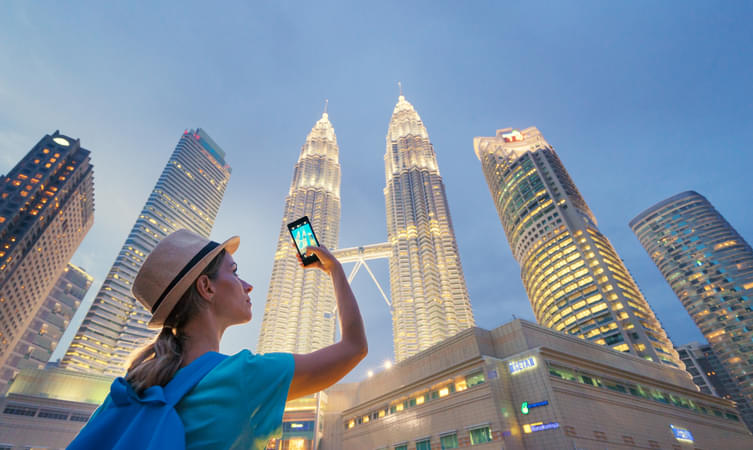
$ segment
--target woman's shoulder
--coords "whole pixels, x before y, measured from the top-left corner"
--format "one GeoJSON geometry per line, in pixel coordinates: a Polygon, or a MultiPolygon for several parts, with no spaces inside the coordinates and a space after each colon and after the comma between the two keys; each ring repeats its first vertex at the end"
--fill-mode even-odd
{"type": "Polygon", "coordinates": [[[231,371],[243,371],[244,375],[256,377],[294,370],[294,359],[292,354],[288,353],[275,353],[257,354],[250,351],[245,349],[228,356],[215,370],[222,372],[231,371]]]}

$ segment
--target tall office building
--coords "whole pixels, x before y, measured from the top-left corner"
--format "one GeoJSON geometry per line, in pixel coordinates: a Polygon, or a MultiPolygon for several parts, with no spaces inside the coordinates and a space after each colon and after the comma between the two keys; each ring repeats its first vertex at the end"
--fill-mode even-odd
{"type": "Polygon", "coordinates": [[[401,361],[465,329],[475,325],[451,219],[444,186],[433,147],[426,129],[414,107],[401,94],[392,114],[386,138],[385,166],[386,186],[384,190],[386,207],[388,242],[393,246],[389,264],[391,288],[393,333],[396,360],[401,361]]]}
{"type": "Polygon", "coordinates": [[[554,150],[534,126],[521,131],[510,128],[498,130],[495,137],[475,137],[474,142],[475,153],[479,159],[514,257],[520,265],[522,279],[536,318],[539,324],[654,361],[682,367],[680,360],[669,339],[612,245],[599,230],[596,220],[554,150]]]}
{"type": "Polygon", "coordinates": [[[753,427],[753,412],[749,405],[753,405],[753,307],[753,250],[704,196],[692,191],[686,191],[662,201],[639,214],[630,223],[630,227],[708,341],[721,362],[737,384],[745,400],[735,398],[749,427],[753,427]]]}
{"type": "Polygon", "coordinates": [[[0,386],[7,384],[21,369],[40,369],[44,368],[75,313],[81,304],[93,281],[93,277],[79,267],[69,263],[55,284],[11,354],[19,357],[15,366],[6,365],[0,369],[0,386]]]}
{"type": "Polygon", "coordinates": [[[733,394],[739,390],[739,389],[720,362],[710,345],[694,342],[694,343],[683,345],[676,348],[681,359],[685,365],[687,371],[693,377],[693,381],[699,388],[704,393],[722,398],[733,399],[733,394]]]}
{"type": "Polygon", "coordinates": [[[8,174],[0,180],[0,367],[17,367],[23,357],[12,352],[22,338],[45,299],[93,223],[94,202],[93,195],[93,173],[88,150],[81,147],[79,141],[56,133],[44,136],[8,174]]]}
{"type": "Polygon", "coordinates": [[[151,314],[131,295],[131,285],[145,258],[164,237],[178,229],[189,229],[205,237],[209,236],[231,173],[230,167],[225,161],[225,152],[201,129],[186,131],[180,139],[101,287],[61,363],[61,367],[73,370],[116,376],[124,374],[126,361],[132,352],[157,334],[146,327],[151,314]]]}
{"type": "Polygon", "coordinates": [[[325,111],[307,136],[294,170],[293,179],[286,199],[278,240],[257,350],[262,353],[277,351],[307,353],[333,343],[335,338],[335,302],[332,284],[323,272],[316,270],[302,270],[296,259],[296,250],[291,246],[292,240],[286,225],[304,215],[308,215],[320,244],[330,249],[337,248],[341,210],[340,201],[340,189],[341,177],[339,159],[339,150],[334,129],[325,111]]]}

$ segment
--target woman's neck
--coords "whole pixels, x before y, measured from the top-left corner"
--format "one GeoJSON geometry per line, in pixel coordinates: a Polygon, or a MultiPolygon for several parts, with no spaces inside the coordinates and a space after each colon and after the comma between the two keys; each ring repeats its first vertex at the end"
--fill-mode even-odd
{"type": "Polygon", "coordinates": [[[182,331],[185,337],[183,353],[184,352],[182,367],[187,365],[205,353],[210,351],[219,352],[219,344],[224,331],[224,327],[219,327],[213,317],[208,314],[199,314],[187,323],[182,331]]]}

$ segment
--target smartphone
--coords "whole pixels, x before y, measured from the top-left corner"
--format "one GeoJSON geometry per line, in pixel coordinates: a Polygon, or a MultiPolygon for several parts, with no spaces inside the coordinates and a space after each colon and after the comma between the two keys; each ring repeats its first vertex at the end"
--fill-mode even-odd
{"type": "Polygon", "coordinates": [[[297,250],[303,262],[304,266],[319,260],[315,255],[305,256],[306,248],[312,246],[319,246],[319,243],[315,235],[308,217],[304,216],[286,225],[294,241],[297,250]]]}

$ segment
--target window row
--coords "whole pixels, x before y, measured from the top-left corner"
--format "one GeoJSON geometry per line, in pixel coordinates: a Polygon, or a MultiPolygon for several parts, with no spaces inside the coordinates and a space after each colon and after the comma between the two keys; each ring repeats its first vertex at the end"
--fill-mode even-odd
{"type": "Polygon", "coordinates": [[[606,389],[666,404],[691,410],[700,414],[710,415],[739,422],[739,417],[733,411],[722,411],[716,408],[699,404],[690,399],[663,391],[636,384],[613,380],[578,370],[568,368],[548,363],[550,375],[561,379],[606,389]]]}
{"type": "MultiPolygon", "coordinates": [[[[470,445],[477,445],[490,442],[493,440],[491,431],[489,426],[484,426],[475,428],[469,430],[469,438],[470,445]]],[[[459,448],[459,443],[457,432],[441,434],[439,440],[441,450],[459,448]]],[[[415,450],[431,450],[431,438],[423,438],[415,441],[416,446],[415,450]]],[[[377,450],[408,450],[408,443],[404,442],[390,447],[383,447],[377,450]]]]}
{"type": "Polygon", "coordinates": [[[346,430],[356,426],[368,423],[374,420],[378,420],[387,416],[393,414],[442,398],[446,397],[451,394],[464,391],[469,388],[485,383],[486,379],[483,372],[479,371],[465,376],[458,377],[451,381],[441,384],[435,388],[418,391],[408,396],[389,403],[387,406],[371,412],[367,414],[358,416],[346,421],[344,425],[346,430]]]}
{"type": "Polygon", "coordinates": [[[20,405],[10,404],[5,407],[3,414],[26,416],[27,417],[35,417],[52,419],[57,420],[67,420],[77,422],[86,422],[89,420],[90,414],[82,412],[75,412],[69,413],[65,411],[53,410],[20,405]]]}

